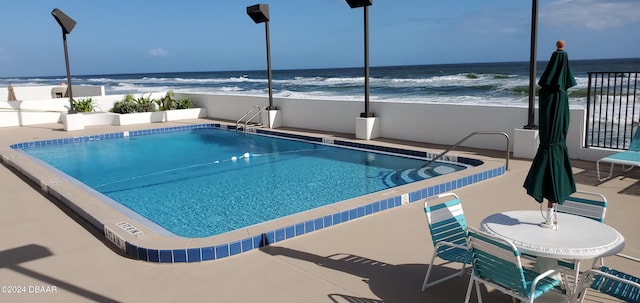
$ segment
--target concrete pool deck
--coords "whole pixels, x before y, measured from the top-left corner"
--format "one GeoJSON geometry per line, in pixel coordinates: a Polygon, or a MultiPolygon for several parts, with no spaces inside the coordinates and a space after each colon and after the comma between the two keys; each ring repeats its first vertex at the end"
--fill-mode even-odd
{"type": "MultiPolygon", "coordinates": [[[[133,260],[123,256],[99,233],[88,227],[51,197],[42,194],[39,187],[17,175],[5,165],[0,165],[0,236],[0,286],[25,286],[26,294],[0,293],[0,302],[192,302],[196,301],[241,302],[463,302],[468,278],[455,279],[421,293],[420,288],[433,248],[429,238],[421,202],[412,203],[278,243],[271,246],[218,260],[199,263],[157,264],[133,260]]],[[[640,257],[640,221],[636,220],[640,212],[640,171],[634,170],[604,182],[596,181],[595,163],[573,160],[578,189],[602,193],[609,199],[606,222],[622,233],[626,239],[624,254],[640,257]]],[[[538,209],[538,204],[525,193],[522,183],[530,165],[530,160],[510,159],[509,169],[504,175],[456,190],[461,197],[468,223],[477,227],[483,218],[495,212],[519,209],[538,209]]],[[[175,126],[184,123],[211,123],[211,119],[121,127],[117,126],[89,127],[82,131],[64,132],[61,124],[0,128],[0,148],[6,148],[12,143],[139,129],[175,126]]],[[[617,257],[607,257],[604,263],[640,276],[640,264],[617,257]]],[[[459,154],[494,158],[498,161],[504,161],[503,153],[495,151],[460,149],[459,154]]],[[[493,290],[483,296],[487,302],[510,302],[509,298],[493,290]]],[[[409,145],[432,148],[426,144],[379,139],[373,141],[396,146],[409,145]]],[[[617,302],[591,291],[586,302],[617,302]]],[[[448,272],[449,266],[437,266],[435,274],[448,272]]]]}

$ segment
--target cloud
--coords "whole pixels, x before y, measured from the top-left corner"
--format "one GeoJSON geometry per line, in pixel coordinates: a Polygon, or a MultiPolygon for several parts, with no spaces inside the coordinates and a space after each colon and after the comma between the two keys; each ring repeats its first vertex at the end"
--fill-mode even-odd
{"type": "Polygon", "coordinates": [[[148,51],[148,55],[151,57],[160,58],[167,57],[169,56],[169,52],[166,49],[162,48],[153,48],[148,51]]]}
{"type": "Polygon", "coordinates": [[[558,0],[551,3],[547,6],[541,9],[540,19],[549,24],[559,26],[574,26],[597,30],[623,27],[633,23],[640,23],[640,6],[637,0],[558,0]]]}

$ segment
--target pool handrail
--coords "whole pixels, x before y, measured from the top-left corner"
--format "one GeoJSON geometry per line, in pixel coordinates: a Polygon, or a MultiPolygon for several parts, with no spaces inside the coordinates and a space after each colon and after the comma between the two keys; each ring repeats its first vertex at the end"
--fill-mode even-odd
{"type": "MultiPolygon", "coordinates": [[[[246,130],[249,122],[259,115],[262,111],[266,110],[267,107],[261,107],[257,105],[255,105],[248,111],[239,119],[236,122],[236,130],[240,130],[239,125],[242,121],[246,117],[253,112],[257,110],[252,116],[245,121],[244,120],[244,125],[243,129],[246,130]]],[[[257,126],[261,125],[259,122],[257,126]]]]}
{"type": "Polygon", "coordinates": [[[453,145],[448,148],[443,152],[437,156],[433,158],[420,167],[424,168],[428,166],[439,159],[447,153],[455,148],[464,142],[468,139],[476,135],[480,134],[501,135],[505,137],[506,141],[506,149],[505,166],[505,170],[508,170],[509,165],[510,149],[510,139],[508,135],[504,132],[481,131],[477,131],[468,135],[453,145]]]}

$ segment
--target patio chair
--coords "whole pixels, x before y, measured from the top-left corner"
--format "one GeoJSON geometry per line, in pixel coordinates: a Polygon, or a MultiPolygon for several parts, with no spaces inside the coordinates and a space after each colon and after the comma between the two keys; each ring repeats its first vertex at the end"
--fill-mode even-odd
{"type": "Polygon", "coordinates": [[[612,177],[613,173],[613,168],[615,164],[621,164],[625,173],[633,168],[640,166],[640,131],[638,131],[639,127],[637,127],[631,140],[631,142],[628,151],[619,152],[604,158],[597,160],[596,164],[597,172],[597,176],[600,182],[608,179],[612,177]],[[609,174],[606,178],[601,178],[600,169],[600,162],[610,163],[609,174]],[[627,169],[625,169],[625,166],[631,166],[627,169]]]}
{"type": "Polygon", "coordinates": [[[467,236],[466,230],[467,226],[466,221],[459,196],[454,193],[446,193],[433,196],[425,199],[424,208],[430,232],[434,247],[434,252],[421,289],[423,291],[427,288],[458,276],[462,276],[466,268],[466,265],[470,263],[470,253],[466,246],[467,236]],[[462,267],[460,271],[441,278],[435,281],[428,282],[433,269],[436,257],[446,261],[450,262],[462,263],[462,267]],[[433,205],[428,204],[439,200],[440,202],[433,205]]]}
{"type": "MultiPolygon", "coordinates": [[[[588,218],[600,222],[604,222],[607,205],[607,201],[605,196],[599,193],[583,191],[577,191],[564,201],[564,203],[556,205],[558,212],[576,215],[588,218]]],[[[566,260],[558,260],[558,265],[574,270],[580,266],[578,264],[579,260],[572,261],[566,260]]],[[[599,260],[600,266],[604,265],[603,260],[604,262],[603,256],[594,260],[593,266],[595,266],[599,260]]]]}
{"type": "Polygon", "coordinates": [[[582,303],[588,289],[592,289],[616,298],[623,301],[631,303],[640,303],[640,278],[608,267],[603,266],[585,271],[581,280],[579,291],[577,293],[577,297],[582,303]]]}
{"type": "Polygon", "coordinates": [[[577,215],[592,219],[600,222],[604,222],[606,212],[607,202],[606,197],[602,194],[584,191],[577,191],[564,201],[564,203],[556,205],[558,213],[565,213],[577,215]]]}
{"type": "Polygon", "coordinates": [[[564,275],[560,270],[552,269],[539,273],[523,267],[518,249],[508,240],[494,236],[473,228],[468,227],[468,246],[472,253],[472,272],[466,294],[465,303],[469,302],[472,290],[475,284],[478,302],[482,303],[480,283],[490,286],[510,296],[515,300],[533,302],[543,295],[553,291],[555,287],[562,285],[561,281],[552,277],[559,274],[564,275]]]}

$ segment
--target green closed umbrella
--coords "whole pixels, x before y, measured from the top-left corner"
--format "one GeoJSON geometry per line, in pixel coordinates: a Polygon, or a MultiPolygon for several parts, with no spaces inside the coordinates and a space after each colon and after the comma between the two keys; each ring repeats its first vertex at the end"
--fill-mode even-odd
{"type": "Polygon", "coordinates": [[[569,127],[570,114],[569,110],[567,89],[577,84],[569,66],[568,54],[564,50],[564,42],[558,41],[558,50],[553,53],[547,66],[538,83],[541,87],[539,94],[539,129],[540,143],[528,174],[525,180],[524,185],[529,195],[535,198],[537,202],[542,203],[544,198],[548,200],[549,208],[555,203],[563,204],[566,199],[575,192],[576,188],[566,144],[566,137],[569,127]]]}

